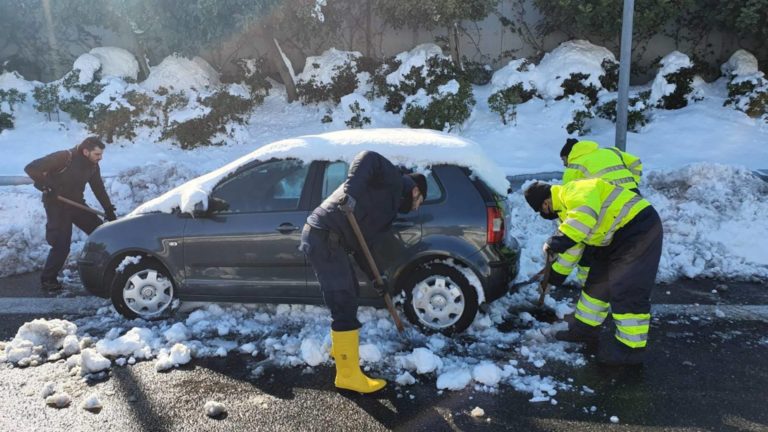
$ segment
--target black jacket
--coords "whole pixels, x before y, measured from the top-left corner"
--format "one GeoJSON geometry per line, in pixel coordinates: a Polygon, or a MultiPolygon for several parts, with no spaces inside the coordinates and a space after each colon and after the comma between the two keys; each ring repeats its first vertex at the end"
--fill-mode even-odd
{"type": "Polygon", "coordinates": [[[55,152],[31,162],[25,167],[25,171],[34,182],[34,186],[40,190],[47,187],[55,190],[58,195],[80,203],[85,204],[84,197],[85,184],[89,184],[95,196],[105,210],[113,208],[105,189],[98,164],[92,162],[82,154],[81,150],[77,146],[69,150],[55,152]]]}
{"type": "Polygon", "coordinates": [[[308,217],[307,222],[311,227],[332,231],[339,235],[343,245],[347,251],[353,252],[358,265],[373,279],[371,272],[345,214],[339,207],[342,203],[345,193],[356,199],[354,214],[368,246],[375,243],[377,235],[389,230],[393,221],[396,217],[403,198],[412,191],[415,184],[411,178],[403,175],[399,169],[383,156],[373,151],[365,151],[356,156],[349,169],[347,179],[308,217]]]}

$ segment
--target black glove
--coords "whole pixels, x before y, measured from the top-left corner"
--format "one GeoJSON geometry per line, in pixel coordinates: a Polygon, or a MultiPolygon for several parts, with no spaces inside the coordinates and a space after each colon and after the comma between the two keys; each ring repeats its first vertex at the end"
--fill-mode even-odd
{"type": "Polygon", "coordinates": [[[550,270],[549,278],[548,280],[548,284],[554,286],[562,286],[567,278],[567,275],[564,275],[553,270],[550,270]]]}
{"type": "Polygon", "coordinates": [[[115,213],[116,209],[114,205],[111,205],[106,208],[105,209],[105,219],[108,221],[113,221],[117,219],[117,217],[115,213]]]}
{"type": "Polygon", "coordinates": [[[355,208],[356,204],[356,199],[348,194],[344,194],[341,199],[339,208],[345,212],[353,212],[355,208]]]}
{"type": "Polygon", "coordinates": [[[42,190],[43,194],[43,198],[46,200],[55,200],[58,195],[57,191],[53,188],[49,186],[43,186],[42,190]]]}
{"type": "Polygon", "coordinates": [[[386,276],[382,275],[381,278],[382,282],[380,285],[375,279],[373,282],[373,286],[377,293],[382,297],[389,292],[389,288],[388,290],[389,285],[388,280],[386,276]]]}

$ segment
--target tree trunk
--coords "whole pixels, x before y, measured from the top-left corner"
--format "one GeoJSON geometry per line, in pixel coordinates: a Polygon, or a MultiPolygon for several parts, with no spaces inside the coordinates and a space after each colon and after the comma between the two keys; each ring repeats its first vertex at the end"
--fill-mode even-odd
{"type": "Polygon", "coordinates": [[[372,50],[372,17],[371,4],[372,0],[366,0],[366,7],[365,30],[366,52],[366,56],[373,57],[372,50]]]}
{"type": "Polygon", "coordinates": [[[150,72],[149,66],[147,60],[145,48],[140,36],[134,34],[137,50],[136,55],[139,66],[139,73],[137,78],[137,82],[143,81],[149,76],[150,72]]]}
{"type": "Polygon", "coordinates": [[[460,57],[459,46],[458,23],[455,21],[449,29],[448,34],[450,53],[454,63],[459,70],[463,70],[462,62],[460,57]]]}
{"type": "Polygon", "coordinates": [[[280,76],[285,86],[287,94],[287,101],[290,103],[298,99],[297,94],[292,67],[288,58],[284,55],[276,38],[272,38],[273,43],[269,43],[269,55],[273,64],[277,69],[280,76]]]}

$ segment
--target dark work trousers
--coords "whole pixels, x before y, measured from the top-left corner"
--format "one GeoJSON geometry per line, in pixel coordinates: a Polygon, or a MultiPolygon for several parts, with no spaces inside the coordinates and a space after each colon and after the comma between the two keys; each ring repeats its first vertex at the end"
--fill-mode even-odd
{"type": "Polygon", "coordinates": [[[41,275],[41,282],[56,282],[58,274],[65,263],[70,250],[72,231],[72,225],[75,225],[87,234],[91,233],[104,222],[96,215],[60,202],[45,200],[44,205],[47,217],[46,228],[46,241],[51,247],[41,275]]]}
{"type": "Polygon", "coordinates": [[[359,286],[351,260],[341,243],[340,237],[331,231],[318,229],[305,225],[302,233],[300,249],[306,255],[316,274],[325,303],[330,310],[332,318],[331,328],[335,331],[344,331],[355,330],[361,327],[357,317],[359,286]]]}
{"type": "Polygon", "coordinates": [[[592,266],[584,288],[585,293],[599,300],[610,303],[611,312],[615,314],[643,314],[650,313],[650,295],[655,282],[662,250],[663,231],[661,221],[655,209],[647,206],[633,220],[616,232],[609,246],[594,248],[592,266]]]}

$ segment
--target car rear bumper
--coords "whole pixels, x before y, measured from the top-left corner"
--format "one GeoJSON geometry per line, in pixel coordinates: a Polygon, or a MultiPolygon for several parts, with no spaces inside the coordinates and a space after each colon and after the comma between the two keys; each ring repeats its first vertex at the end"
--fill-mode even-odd
{"type": "Polygon", "coordinates": [[[497,248],[493,247],[491,256],[497,258],[488,261],[488,273],[485,277],[484,284],[486,298],[486,302],[491,302],[501,297],[507,293],[509,284],[517,275],[519,271],[519,258],[520,260],[519,250],[514,250],[507,248],[497,248]]]}

